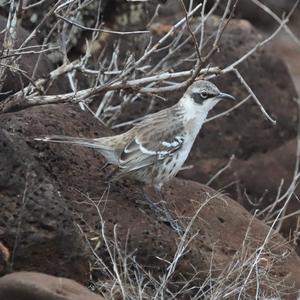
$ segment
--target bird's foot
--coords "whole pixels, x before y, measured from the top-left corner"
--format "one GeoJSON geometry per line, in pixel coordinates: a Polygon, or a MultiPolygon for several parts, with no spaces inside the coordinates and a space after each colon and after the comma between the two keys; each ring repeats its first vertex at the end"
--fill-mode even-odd
{"type": "Polygon", "coordinates": [[[169,210],[165,209],[161,209],[164,214],[165,215],[161,216],[161,220],[169,225],[178,235],[182,236],[184,234],[185,230],[179,223],[177,219],[173,218],[170,213],[169,210]]]}

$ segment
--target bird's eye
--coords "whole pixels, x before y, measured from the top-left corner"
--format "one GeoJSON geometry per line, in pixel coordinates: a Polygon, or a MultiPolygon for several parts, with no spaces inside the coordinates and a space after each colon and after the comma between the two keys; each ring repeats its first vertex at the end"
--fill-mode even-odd
{"type": "Polygon", "coordinates": [[[205,91],[203,91],[200,93],[202,98],[205,99],[208,97],[208,93],[205,91]]]}
{"type": "Polygon", "coordinates": [[[196,102],[200,104],[202,104],[205,99],[209,98],[209,94],[205,91],[201,91],[203,92],[197,92],[197,93],[195,92],[191,94],[192,99],[196,102]]]}

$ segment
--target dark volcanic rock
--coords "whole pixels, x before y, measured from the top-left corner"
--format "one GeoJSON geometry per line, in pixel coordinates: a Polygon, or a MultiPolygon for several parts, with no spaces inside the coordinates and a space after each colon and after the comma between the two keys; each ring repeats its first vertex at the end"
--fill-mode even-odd
{"type": "MultiPolygon", "coordinates": [[[[237,190],[244,191],[252,201],[251,203],[244,197],[240,197],[240,201],[246,208],[251,209],[264,208],[274,202],[278,193],[278,190],[281,185],[281,195],[283,195],[292,182],[294,174],[296,161],[297,143],[296,139],[292,139],[281,146],[271,151],[265,153],[252,156],[250,160],[246,161],[237,161],[233,163],[231,168],[216,181],[215,185],[224,186],[229,184],[231,179],[235,177],[239,188],[234,187],[230,189],[233,197],[239,197],[237,190]],[[256,205],[251,205],[252,203],[256,205]]],[[[300,191],[298,186],[288,203],[286,210],[286,215],[292,214],[292,216],[283,221],[281,232],[288,238],[292,240],[296,248],[298,253],[300,253],[299,237],[298,230],[298,223],[300,206],[298,198],[300,191]]],[[[277,209],[284,204],[285,200],[281,204],[276,206],[277,209]]]]}
{"type": "MultiPolygon", "coordinates": [[[[265,200],[261,205],[264,206],[273,202],[272,200],[276,198],[277,190],[281,184],[281,180],[284,179],[284,182],[282,188],[283,191],[287,189],[291,182],[293,177],[296,160],[296,156],[297,146],[296,139],[292,139],[276,149],[264,153],[253,155],[250,160],[242,163],[238,162],[233,164],[233,169],[236,173],[239,179],[242,189],[246,189],[247,193],[253,198],[257,199],[263,195],[265,191],[269,191],[266,195],[265,200]]],[[[245,207],[248,202],[244,202],[245,207]]]]}
{"type": "Polygon", "coordinates": [[[80,236],[73,223],[72,217],[64,200],[57,190],[53,181],[48,177],[47,173],[40,168],[33,157],[32,152],[25,142],[21,135],[0,130],[0,240],[4,243],[11,253],[11,260],[10,264],[13,270],[34,270],[71,277],[83,282],[87,280],[88,270],[84,245],[80,236]]]}
{"type": "MultiPolygon", "coordinates": [[[[98,256],[109,266],[110,260],[101,232],[102,226],[107,239],[112,240],[116,231],[120,252],[133,253],[137,261],[155,276],[161,275],[168,267],[176,252],[179,238],[169,225],[144,204],[142,195],[137,193],[138,185],[127,179],[109,185],[105,182],[106,170],[101,170],[104,160],[92,150],[69,145],[32,142],[32,136],[51,133],[90,137],[106,135],[111,133],[84,112],[80,112],[77,108],[70,105],[53,105],[27,109],[16,113],[1,116],[1,125],[14,132],[24,134],[31,146],[39,152],[38,157],[40,162],[60,187],[61,194],[67,201],[67,205],[74,213],[74,217],[88,238],[96,239],[98,256]]],[[[254,253],[267,236],[270,228],[254,218],[236,202],[196,182],[175,179],[165,190],[164,195],[170,209],[186,227],[199,208],[199,215],[195,219],[191,231],[195,236],[189,246],[189,250],[179,261],[173,280],[180,280],[181,276],[188,278],[197,271],[202,272],[197,277],[197,281],[206,278],[212,267],[214,279],[220,274],[220,270],[227,271],[235,255],[242,255],[243,244],[250,253],[254,253]]],[[[266,262],[273,260],[269,276],[277,282],[284,279],[290,293],[300,287],[299,277],[300,263],[298,257],[279,234],[272,233],[261,261],[266,262]],[[279,258],[274,261],[268,249],[279,258]],[[290,253],[287,257],[283,253],[290,253]]],[[[104,269],[98,267],[93,273],[94,280],[108,280],[104,269]]],[[[263,269],[268,266],[263,264],[258,267],[263,269]]],[[[268,286],[264,289],[268,295],[268,286]]],[[[91,262],[95,261],[91,256],[91,262]]]]}
{"type": "Polygon", "coordinates": [[[104,298],[91,292],[85,287],[72,280],[64,278],[52,276],[40,273],[30,272],[16,272],[18,273],[13,273],[0,278],[0,298],[3,300],[104,300],[104,298]]]}
{"type": "MultiPolygon", "coordinates": [[[[237,200],[245,207],[249,210],[263,209],[272,204],[275,200],[277,196],[279,187],[281,187],[281,195],[284,195],[292,182],[295,169],[297,145],[296,138],[288,141],[279,147],[264,153],[253,154],[249,160],[234,159],[230,167],[214,180],[211,186],[217,188],[226,187],[226,191],[229,192],[232,197],[237,200]]],[[[281,231],[286,238],[291,239],[298,253],[300,253],[298,226],[299,211],[300,207],[298,197],[300,192],[299,187],[297,187],[286,208],[286,215],[292,214],[292,216],[284,220],[282,226],[281,231]]],[[[185,177],[194,178],[198,176],[198,169],[200,169],[208,174],[215,174],[218,169],[222,169],[229,161],[222,159],[209,159],[200,166],[196,162],[193,169],[183,171],[185,177]]],[[[281,200],[281,204],[274,207],[274,209],[278,209],[286,202],[281,200]]]]}
{"type": "MultiPolygon", "coordinates": [[[[200,249],[198,256],[208,257],[212,255],[213,257],[212,265],[218,266],[222,269],[232,262],[233,255],[238,255],[244,246],[251,251],[259,247],[270,232],[272,237],[269,241],[266,250],[270,247],[275,250],[274,255],[278,250],[281,256],[286,249],[292,255],[282,261],[278,261],[272,266],[270,275],[283,278],[291,271],[293,280],[286,285],[290,287],[297,287],[300,283],[299,279],[300,271],[299,266],[293,265],[295,263],[300,265],[300,260],[294,251],[289,250],[286,242],[281,236],[276,234],[264,223],[254,218],[241,206],[235,201],[203,185],[190,181],[175,179],[172,182],[167,192],[167,198],[170,205],[176,212],[178,216],[188,219],[195,215],[197,211],[200,207],[199,215],[195,222],[194,229],[198,231],[198,235],[191,245],[192,251],[196,249],[200,249]],[[205,249],[204,253],[200,253],[205,249]]],[[[271,259],[268,253],[265,258],[263,254],[262,259],[271,259]]]]}

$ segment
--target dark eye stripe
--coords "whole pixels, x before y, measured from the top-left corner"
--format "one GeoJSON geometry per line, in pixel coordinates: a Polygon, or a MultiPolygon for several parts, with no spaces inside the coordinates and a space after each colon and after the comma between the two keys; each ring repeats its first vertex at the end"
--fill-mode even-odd
{"type": "Polygon", "coordinates": [[[191,97],[194,101],[198,103],[202,103],[203,101],[207,99],[216,96],[212,94],[207,94],[207,96],[206,97],[202,97],[201,94],[202,93],[193,93],[192,92],[191,97]]]}
{"type": "Polygon", "coordinates": [[[205,99],[202,98],[200,93],[192,93],[191,96],[194,101],[198,103],[200,103],[205,99]]]}

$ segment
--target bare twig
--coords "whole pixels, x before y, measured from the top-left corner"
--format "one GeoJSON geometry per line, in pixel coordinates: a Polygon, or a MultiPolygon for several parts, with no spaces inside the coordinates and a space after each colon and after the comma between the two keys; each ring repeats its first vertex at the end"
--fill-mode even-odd
{"type": "Polygon", "coordinates": [[[276,125],[276,121],[269,116],[271,115],[268,114],[263,106],[259,100],[256,95],[252,90],[246,81],[242,76],[238,70],[234,68],[233,71],[236,75],[239,80],[242,84],[247,90],[255,101],[263,114],[273,125],[276,125]]]}
{"type": "Polygon", "coordinates": [[[10,3],[10,7],[9,12],[3,43],[3,52],[4,56],[8,56],[2,61],[2,66],[0,69],[0,76],[1,80],[0,83],[0,92],[2,91],[4,82],[5,82],[7,66],[13,64],[13,61],[11,57],[8,57],[10,53],[11,50],[13,50],[16,42],[17,34],[17,6],[16,2],[13,0],[10,3]]]}
{"type": "Polygon", "coordinates": [[[210,186],[212,182],[216,179],[225,171],[231,167],[232,162],[235,158],[235,155],[232,155],[229,160],[227,164],[222,168],[213,176],[207,181],[206,185],[210,186]]]}

